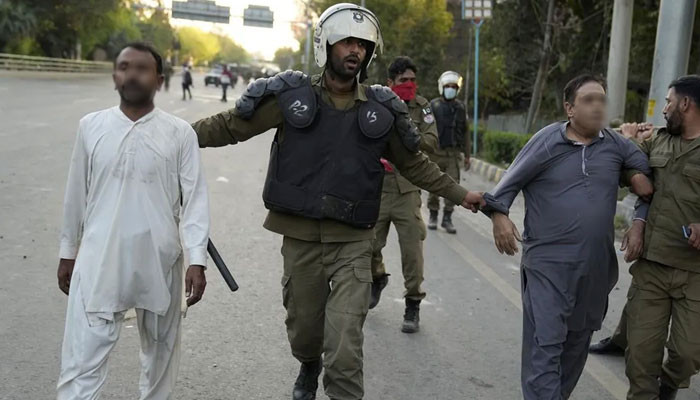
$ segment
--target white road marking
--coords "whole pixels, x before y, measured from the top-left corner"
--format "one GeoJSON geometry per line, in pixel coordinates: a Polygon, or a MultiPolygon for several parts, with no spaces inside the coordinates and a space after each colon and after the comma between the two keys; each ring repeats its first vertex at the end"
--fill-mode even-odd
{"type": "Polygon", "coordinates": [[[216,182],[219,182],[228,183],[229,181],[226,177],[220,176],[216,179],[216,182]]]}
{"type": "Polygon", "coordinates": [[[177,109],[172,112],[174,114],[179,114],[187,110],[187,108],[186,107],[182,107],[177,109]]]}

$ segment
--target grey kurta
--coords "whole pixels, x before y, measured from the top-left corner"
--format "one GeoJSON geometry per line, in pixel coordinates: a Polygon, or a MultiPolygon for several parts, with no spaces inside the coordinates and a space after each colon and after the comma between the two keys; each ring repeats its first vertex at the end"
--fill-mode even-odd
{"type": "Polygon", "coordinates": [[[522,263],[523,324],[522,375],[523,396],[527,400],[556,400],[569,398],[583,370],[592,331],[600,329],[607,305],[607,298],[618,278],[618,267],[614,247],[614,219],[619,181],[622,169],[634,169],[649,175],[650,171],[645,155],[632,143],[613,131],[604,130],[589,145],[573,142],[566,137],[567,122],[559,122],[544,128],[534,136],[518,155],[494,191],[484,195],[487,205],[484,211],[488,214],[495,211],[507,214],[514,199],[520,191],[524,192],[526,208],[522,263]]]}
{"type": "Polygon", "coordinates": [[[494,191],[485,195],[488,209],[507,214],[514,199],[520,191],[524,192],[526,208],[522,263],[524,268],[547,278],[556,293],[538,293],[534,301],[536,333],[540,344],[564,343],[568,331],[599,330],[606,310],[607,296],[618,279],[618,267],[614,247],[614,219],[621,169],[634,169],[650,174],[647,158],[635,145],[613,131],[605,130],[589,145],[575,143],[566,137],[566,122],[559,122],[545,127],[533,137],[516,158],[494,191]]]}

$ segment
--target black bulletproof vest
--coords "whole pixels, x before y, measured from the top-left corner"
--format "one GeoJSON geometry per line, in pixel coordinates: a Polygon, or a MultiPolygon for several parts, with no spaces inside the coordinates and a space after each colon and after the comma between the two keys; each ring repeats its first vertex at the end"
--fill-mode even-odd
{"type": "Polygon", "coordinates": [[[439,140],[440,148],[444,149],[458,146],[455,136],[455,129],[457,121],[457,116],[458,108],[441,100],[437,101],[437,107],[433,107],[433,111],[436,120],[439,140]]]}
{"type": "Polygon", "coordinates": [[[380,159],[388,144],[390,131],[394,123],[394,116],[392,112],[373,98],[371,90],[366,90],[369,100],[359,104],[347,111],[337,110],[321,102],[309,83],[277,94],[278,103],[284,115],[284,134],[281,141],[278,132],[273,143],[263,197],[266,207],[271,210],[313,219],[330,219],[339,221],[355,227],[369,229],[375,225],[379,212],[384,172],[380,159]]]}

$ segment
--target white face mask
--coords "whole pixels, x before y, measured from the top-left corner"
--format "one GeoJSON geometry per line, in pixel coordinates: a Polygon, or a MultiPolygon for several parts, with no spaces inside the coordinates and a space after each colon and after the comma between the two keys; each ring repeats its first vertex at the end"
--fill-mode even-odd
{"type": "Polygon", "coordinates": [[[448,88],[444,88],[444,95],[445,99],[450,100],[454,99],[456,97],[457,93],[457,89],[449,87],[448,88]]]}

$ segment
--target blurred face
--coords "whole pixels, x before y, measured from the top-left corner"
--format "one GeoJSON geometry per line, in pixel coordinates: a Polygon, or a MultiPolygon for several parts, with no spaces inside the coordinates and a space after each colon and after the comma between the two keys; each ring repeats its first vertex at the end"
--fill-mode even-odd
{"type": "Polygon", "coordinates": [[[575,98],[573,104],[566,102],[565,106],[568,118],[576,125],[589,132],[597,132],[604,128],[607,118],[606,108],[607,98],[605,91],[602,85],[596,82],[587,82],[576,91],[575,98]]]}
{"type": "Polygon", "coordinates": [[[684,104],[689,101],[687,97],[681,98],[675,92],[674,88],[670,88],[666,97],[666,103],[663,111],[664,117],[666,120],[666,127],[669,134],[674,135],[682,135],[684,118],[681,108],[688,106],[684,104]]]}
{"type": "Polygon", "coordinates": [[[330,68],[334,75],[344,80],[350,80],[355,78],[359,72],[367,55],[367,42],[358,38],[348,37],[336,43],[331,47],[330,68]]]}
{"type": "Polygon", "coordinates": [[[113,80],[115,84],[115,88],[119,93],[122,100],[125,104],[137,107],[150,105],[157,91],[159,90],[164,78],[157,73],[157,63],[153,55],[149,52],[126,47],[118,56],[115,62],[115,68],[113,74],[113,80]]]}
{"type": "Polygon", "coordinates": [[[411,69],[407,69],[407,70],[400,74],[395,77],[394,80],[388,78],[388,86],[397,86],[408,82],[412,82],[417,84],[417,80],[415,72],[411,69]]]}

